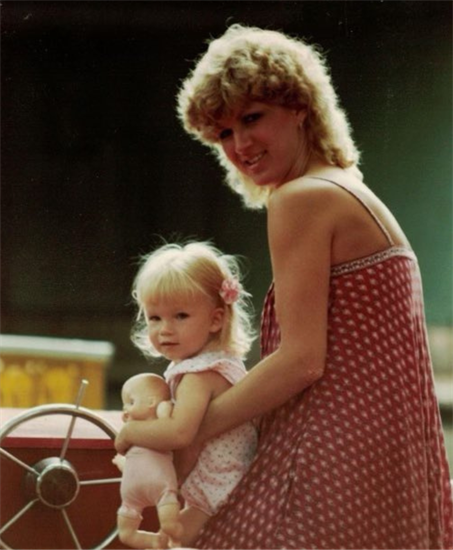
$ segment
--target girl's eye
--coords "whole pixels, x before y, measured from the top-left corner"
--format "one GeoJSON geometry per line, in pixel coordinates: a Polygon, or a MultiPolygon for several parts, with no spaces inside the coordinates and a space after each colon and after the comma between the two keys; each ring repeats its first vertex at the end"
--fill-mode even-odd
{"type": "Polygon", "coordinates": [[[222,129],[219,134],[219,138],[220,140],[224,140],[231,136],[232,134],[232,130],[230,129],[222,129]]]}
{"type": "Polygon", "coordinates": [[[189,317],[189,314],[185,312],[181,312],[176,315],[177,320],[178,319],[181,320],[185,319],[189,317]]]}
{"type": "Polygon", "coordinates": [[[157,322],[161,319],[158,316],[152,315],[148,317],[148,321],[151,322],[157,322]]]}

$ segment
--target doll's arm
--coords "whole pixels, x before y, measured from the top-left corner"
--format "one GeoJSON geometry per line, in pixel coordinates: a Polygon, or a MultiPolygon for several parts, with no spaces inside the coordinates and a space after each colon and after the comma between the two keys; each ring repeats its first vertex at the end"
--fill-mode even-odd
{"type": "Polygon", "coordinates": [[[116,465],[120,471],[121,472],[123,472],[126,459],[126,458],[124,455],[116,454],[114,458],[112,459],[112,463],[116,465]]]}

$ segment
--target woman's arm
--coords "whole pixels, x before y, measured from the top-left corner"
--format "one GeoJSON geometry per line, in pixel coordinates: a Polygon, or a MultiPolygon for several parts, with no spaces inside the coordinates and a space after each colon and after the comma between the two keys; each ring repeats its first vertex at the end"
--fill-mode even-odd
{"type": "Polygon", "coordinates": [[[219,387],[224,384],[228,384],[225,379],[215,372],[204,372],[195,374],[185,374],[178,386],[172,416],[154,419],[137,421],[131,420],[124,424],[115,441],[115,446],[118,452],[123,454],[133,445],[145,447],[161,451],[175,450],[187,446],[193,441],[212,396],[217,394],[219,387]]]}
{"type": "Polygon", "coordinates": [[[283,404],[322,376],[325,362],[327,334],[327,315],[334,214],[331,193],[313,183],[297,180],[286,184],[273,193],[268,210],[268,231],[276,294],[276,307],[281,333],[281,343],[277,351],[258,363],[243,380],[211,402],[200,428],[197,438],[198,444],[255,417],[259,416],[283,404]]]}

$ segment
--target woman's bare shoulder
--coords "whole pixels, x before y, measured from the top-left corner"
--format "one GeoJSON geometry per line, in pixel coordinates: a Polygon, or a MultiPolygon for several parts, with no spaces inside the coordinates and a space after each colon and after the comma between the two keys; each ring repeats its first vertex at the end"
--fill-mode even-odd
{"type": "Polygon", "coordinates": [[[318,208],[324,209],[327,205],[331,206],[332,202],[338,200],[339,193],[339,189],[329,181],[313,178],[309,176],[305,176],[290,181],[277,188],[271,193],[268,205],[269,211],[294,210],[318,208]]]}

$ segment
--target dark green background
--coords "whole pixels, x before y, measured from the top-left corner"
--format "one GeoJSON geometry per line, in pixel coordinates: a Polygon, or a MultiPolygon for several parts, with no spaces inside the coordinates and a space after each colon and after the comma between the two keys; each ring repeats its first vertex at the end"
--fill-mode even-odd
{"type": "MultiPolygon", "coordinates": [[[[326,52],[336,87],[352,124],[355,138],[362,152],[365,180],[388,204],[404,228],[418,256],[424,281],[427,318],[431,327],[452,325],[452,96],[451,1],[398,1],[158,2],[111,1],[85,2],[5,2],[1,4],[2,34],[2,332],[110,340],[118,350],[108,376],[112,393],[126,376],[146,367],[144,361],[128,340],[133,313],[129,296],[137,256],[159,243],[159,235],[169,239],[184,237],[211,239],[226,252],[245,255],[248,272],[247,287],[254,294],[257,313],[270,280],[264,214],[244,211],[238,198],[221,185],[222,173],[208,150],[186,136],[175,117],[175,95],[193,60],[205,50],[204,40],[222,33],[228,24],[237,22],[285,30],[319,44],[326,52]]],[[[250,365],[258,354],[255,348],[250,365]]]]}

